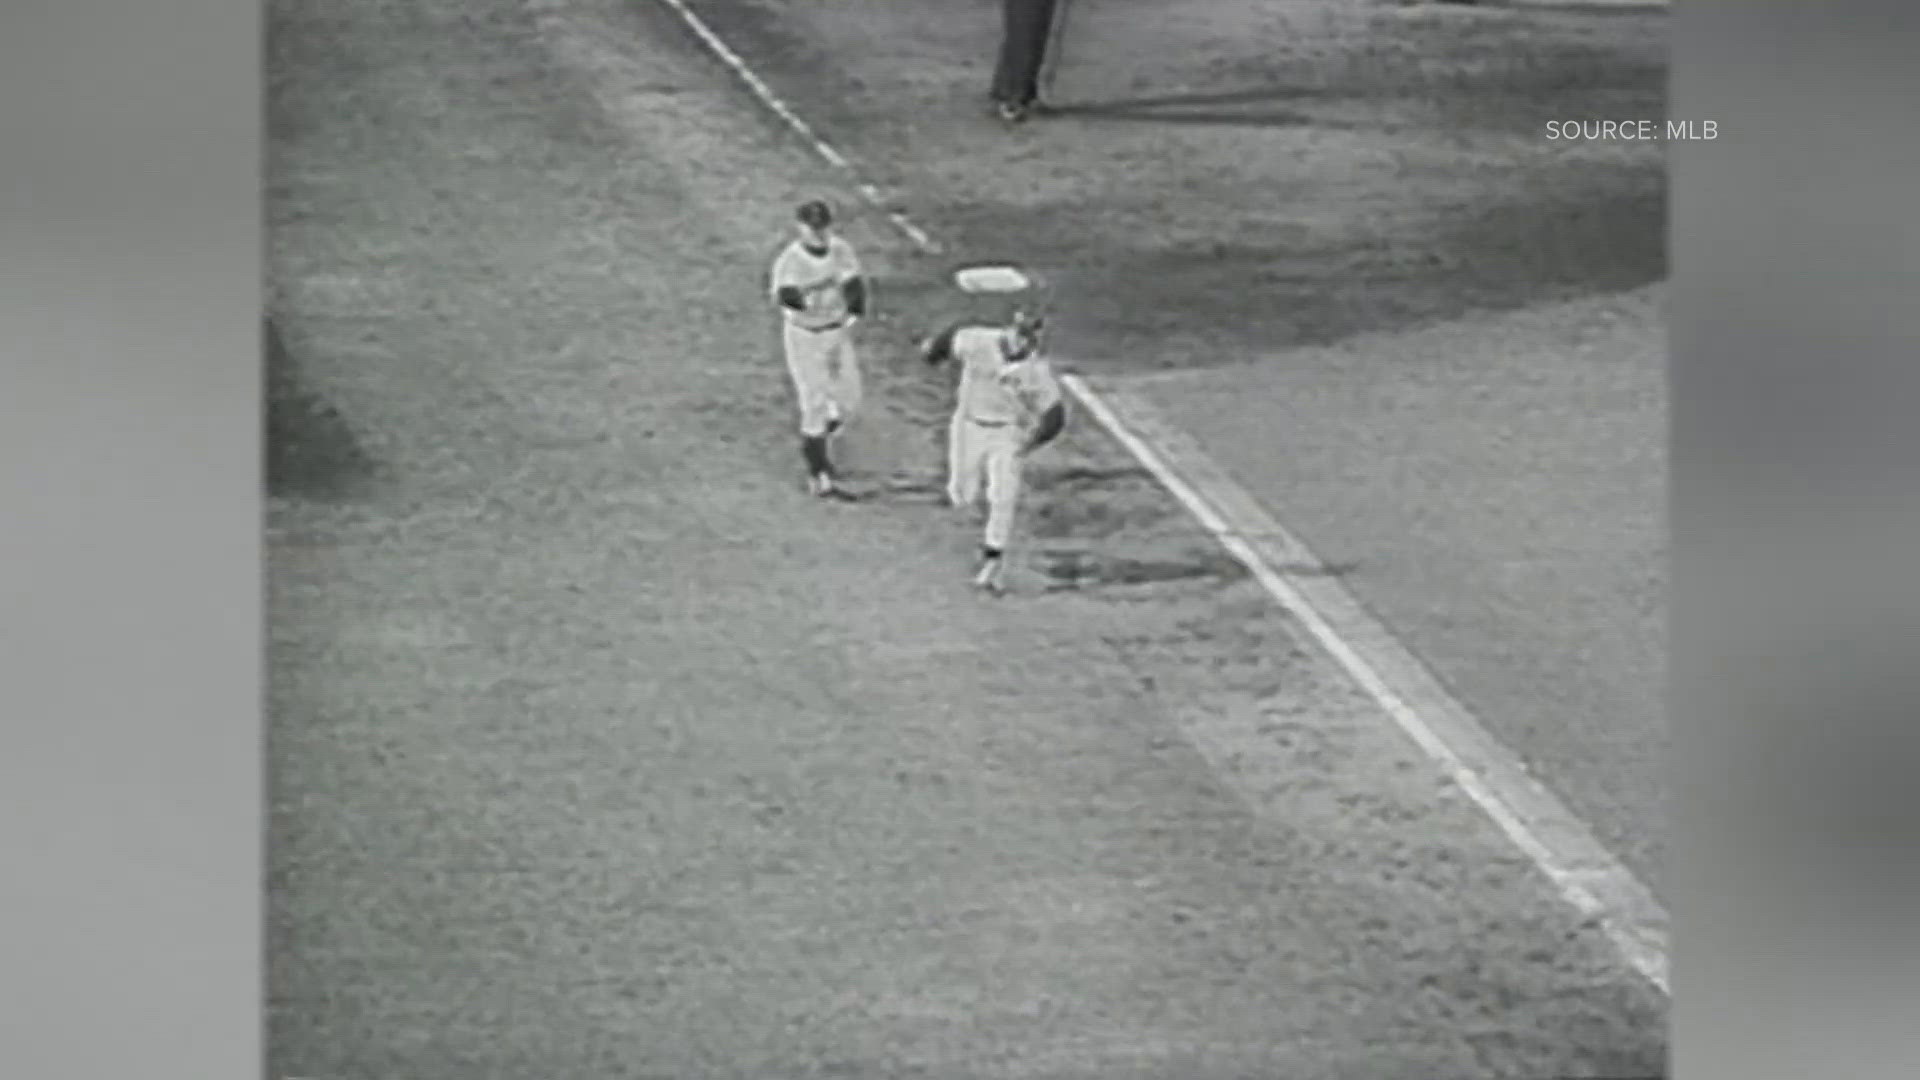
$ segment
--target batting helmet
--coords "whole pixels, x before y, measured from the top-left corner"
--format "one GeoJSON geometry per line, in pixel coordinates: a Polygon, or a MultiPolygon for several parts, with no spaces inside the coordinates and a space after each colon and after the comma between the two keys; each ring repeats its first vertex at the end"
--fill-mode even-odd
{"type": "Polygon", "coordinates": [[[811,228],[824,229],[832,223],[832,212],[827,204],[820,200],[812,200],[801,205],[798,209],[796,215],[797,220],[811,228]]]}

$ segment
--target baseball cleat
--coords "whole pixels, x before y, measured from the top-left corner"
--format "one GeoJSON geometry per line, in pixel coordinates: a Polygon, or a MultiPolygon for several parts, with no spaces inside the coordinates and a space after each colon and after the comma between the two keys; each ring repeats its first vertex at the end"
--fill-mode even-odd
{"type": "Polygon", "coordinates": [[[830,475],[822,475],[811,482],[810,486],[814,495],[821,498],[844,502],[859,502],[862,497],[856,493],[840,486],[838,481],[830,475]]]}
{"type": "Polygon", "coordinates": [[[1003,590],[1000,578],[1002,560],[994,558],[984,560],[971,581],[974,587],[990,593],[997,594],[1003,590]]]}

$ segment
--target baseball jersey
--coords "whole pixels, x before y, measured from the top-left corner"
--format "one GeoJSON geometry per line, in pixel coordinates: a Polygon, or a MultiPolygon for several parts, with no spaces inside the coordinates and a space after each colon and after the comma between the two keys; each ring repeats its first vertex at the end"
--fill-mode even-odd
{"type": "Polygon", "coordinates": [[[952,352],[961,364],[957,406],[962,415],[982,423],[1030,425],[1062,398],[1048,362],[1038,354],[1016,361],[1009,360],[1004,351],[1005,332],[999,329],[979,327],[962,329],[953,336],[952,352]]]}
{"type": "Polygon", "coordinates": [[[772,265],[770,291],[777,303],[779,290],[789,287],[798,288],[805,302],[805,311],[798,311],[782,306],[781,310],[789,322],[810,329],[821,329],[845,321],[849,315],[845,292],[846,283],[861,275],[858,259],[851,245],[839,236],[831,236],[825,255],[815,255],[797,238],[782,249],[772,265]]]}

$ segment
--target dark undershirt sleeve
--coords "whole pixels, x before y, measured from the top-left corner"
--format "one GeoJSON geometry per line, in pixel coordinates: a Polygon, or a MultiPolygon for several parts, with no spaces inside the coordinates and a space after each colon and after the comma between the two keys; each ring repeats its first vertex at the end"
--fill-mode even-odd
{"type": "Polygon", "coordinates": [[[787,308],[797,311],[804,311],[805,307],[804,297],[800,289],[795,286],[783,286],[778,291],[778,298],[781,305],[787,308]]]}
{"type": "Polygon", "coordinates": [[[929,344],[924,354],[925,361],[931,365],[936,365],[953,358],[953,350],[954,340],[963,325],[956,323],[941,331],[929,344]]]}

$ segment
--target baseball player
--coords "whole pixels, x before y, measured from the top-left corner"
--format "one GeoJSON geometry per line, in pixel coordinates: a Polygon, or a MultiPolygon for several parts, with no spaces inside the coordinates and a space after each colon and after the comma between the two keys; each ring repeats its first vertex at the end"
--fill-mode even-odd
{"type": "Polygon", "coordinates": [[[1052,441],[1064,429],[1066,414],[1062,393],[1048,362],[1040,355],[1042,317],[1019,312],[1008,326],[953,326],[933,337],[924,348],[924,360],[933,365],[956,359],[961,369],[954,413],[950,421],[948,499],[955,508],[972,508],[984,493],[988,506],[979,567],[973,580],[976,586],[998,593],[1004,553],[1011,536],[1025,460],[1033,451],[1052,441]]]}
{"type": "Polygon", "coordinates": [[[815,200],[800,206],[796,214],[800,234],[782,249],[771,266],[770,294],[783,318],[783,352],[798,398],[802,453],[813,495],[840,496],[829,452],[829,441],[852,417],[861,403],[861,378],[850,331],[867,312],[867,288],[854,247],[831,231],[832,213],[826,203],[815,200]]]}
{"type": "Polygon", "coordinates": [[[1011,123],[1023,121],[1039,106],[1040,86],[1050,45],[1056,29],[1059,0],[1002,0],[1002,40],[992,81],[991,96],[1001,119],[1011,123]]]}

